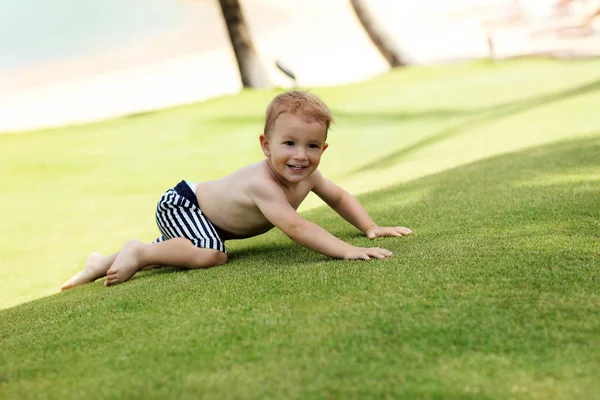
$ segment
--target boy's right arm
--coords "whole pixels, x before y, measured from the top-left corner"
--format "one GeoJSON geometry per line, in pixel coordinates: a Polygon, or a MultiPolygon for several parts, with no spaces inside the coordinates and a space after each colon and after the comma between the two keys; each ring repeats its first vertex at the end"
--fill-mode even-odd
{"type": "Polygon", "coordinates": [[[250,185],[250,195],[266,219],[295,242],[303,246],[325,255],[337,258],[350,259],[358,259],[383,258],[391,256],[392,252],[381,248],[362,248],[353,246],[337,238],[319,226],[302,218],[288,202],[283,191],[275,182],[261,181],[250,185]]]}

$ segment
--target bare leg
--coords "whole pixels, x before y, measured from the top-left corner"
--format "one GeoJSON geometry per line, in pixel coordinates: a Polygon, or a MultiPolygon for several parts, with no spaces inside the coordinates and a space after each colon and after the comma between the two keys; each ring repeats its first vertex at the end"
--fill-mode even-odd
{"type": "Polygon", "coordinates": [[[105,276],[107,272],[119,254],[117,253],[107,256],[105,256],[97,252],[92,252],[87,259],[84,268],[78,273],[65,282],[60,289],[62,291],[84,284],[92,282],[101,277],[105,276]]]}
{"type": "Polygon", "coordinates": [[[193,269],[210,267],[223,264],[227,262],[227,255],[217,250],[200,248],[196,247],[188,240],[184,238],[175,238],[163,242],[150,244],[145,244],[137,240],[131,240],[127,242],[112,265],[107,272],[107,279],[104,286],[108,286],[123,282],[131,278],[136,272],[145,267],[151,265],[163,265],[188,268],[193,269]]]}

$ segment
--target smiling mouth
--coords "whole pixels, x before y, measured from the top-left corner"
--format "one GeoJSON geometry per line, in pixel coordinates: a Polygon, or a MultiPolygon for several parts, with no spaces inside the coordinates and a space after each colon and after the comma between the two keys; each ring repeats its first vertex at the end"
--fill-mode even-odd
{"type": "Polygon", "coordinates": [[[294,171],[301,171],[306,168],[308,167],[306,166],[296,165],[292,165],[288,164],[287,166],[293,170],[294,171]]]}

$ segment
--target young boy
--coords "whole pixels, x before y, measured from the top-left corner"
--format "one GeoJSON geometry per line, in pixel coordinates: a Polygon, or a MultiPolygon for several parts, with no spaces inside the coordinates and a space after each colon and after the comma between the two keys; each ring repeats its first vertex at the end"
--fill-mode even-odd
{"type": "Polygon", "coordinates": [[[136,240],[129,240],[119,253],[107,256],[96,252],[89,255],[83,270],[62,285],[62,291],[106,276],[105,287],[127,281],[140,269],[158,265],[181,267],[193,269],[211,267],[226,263],[228,259],[224,244],[225,240],[246,238],[262,234],[276,226],[296,243],[327,256],[344,259],[358,259],[385,258],[391,256],[391,252],[385,249],[355,247],[335,237],[317,225],[302,218],[296,211],[309,192],[314,192],[341,216],[371,239],[381,236],[401,236],[411,234],[411,230],[404,227],[379,227],[369,216],[363,207],[353,196],[322,176],[318,169],[321,156],[328,146],[326,142],[328,130],[333,118],[329,109],[317,96],[306,92],[294,91],[277,95],[267,107],[264,132],[260,137],[260,143],[265,159],[218,180],[198,183],[183,181],[163,194],[157,205],[156,218],[161,236],[149,245],[136,240]]]}

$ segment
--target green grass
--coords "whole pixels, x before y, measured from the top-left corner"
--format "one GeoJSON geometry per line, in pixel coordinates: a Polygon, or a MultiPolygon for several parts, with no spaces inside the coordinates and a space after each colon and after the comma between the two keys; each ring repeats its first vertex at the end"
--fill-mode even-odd
{"type": "MultiPolygon", "coordinates": [[[[378,223],[410,226],[416,232],[406,239],[378,239],[375,243],[396,253],[390,260],[366,262],[334,261],[296,245],[276,230],[255,239],[228,243],[232,261],[223,267],[198,271],[167,269],[139,273],[128,283],[105,289],[101,281],[60,294],[54,294],[62,282],[80,268],[90,250],[115,251],[130,236],[151,241],[156,234],[152,212],[161,192],[182,179],[213,179],[261,158],[258,142],[264,107],[275,91],[249,92],[196,105],[84,126],[0,136],[0,175],[2,222],[0,226],[0,323],[0,398],[265,398],[590,399],[600,398],[600,126],[600,59],[576,62],[527,61],[399,70],[358,85],[314,90],[331,105],[337,117],[321,167],[324,174],[357,195],[378,223]]],[[[373,244],[311,196],[302,210],[304,216],[355,245],[373,244]]]]}

